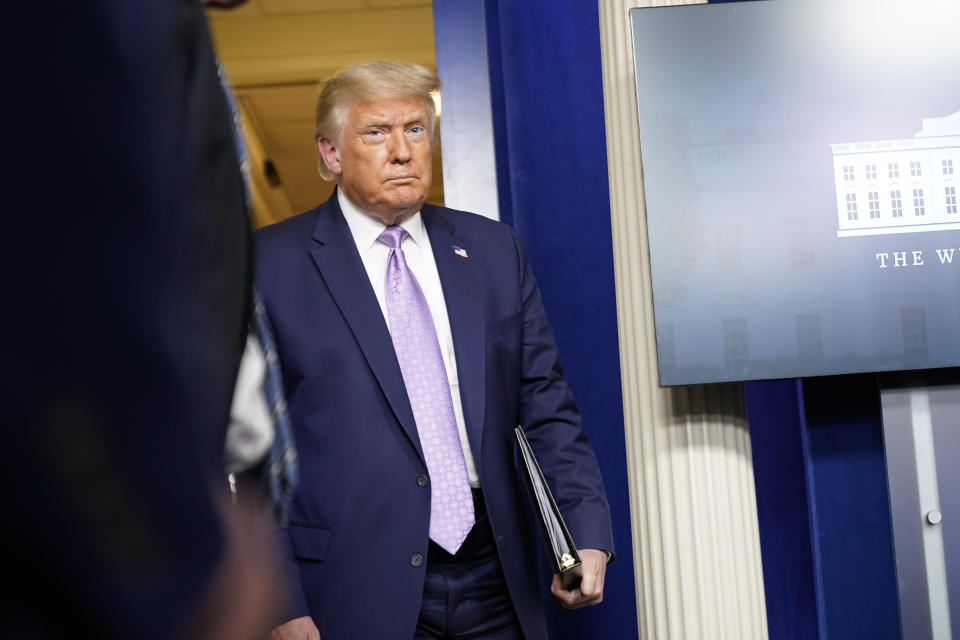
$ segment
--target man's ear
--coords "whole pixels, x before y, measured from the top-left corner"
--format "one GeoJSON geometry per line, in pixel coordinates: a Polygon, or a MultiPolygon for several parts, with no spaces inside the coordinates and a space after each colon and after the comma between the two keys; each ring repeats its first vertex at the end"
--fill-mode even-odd
{"type": "Polygon", "coordinates": [[[342,171],[339,157],[339,153],[332,140],[325,137],[320,137],[317,141],[318,149],[328,169],[335,175],[340,175],[342,171]]]}

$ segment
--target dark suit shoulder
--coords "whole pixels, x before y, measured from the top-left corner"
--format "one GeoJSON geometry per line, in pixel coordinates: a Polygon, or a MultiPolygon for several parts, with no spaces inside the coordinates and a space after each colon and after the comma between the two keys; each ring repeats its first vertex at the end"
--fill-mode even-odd
{"type": "Polygon", "coordinates": [[[291,274],[299,272],[303,268],[305,261],[309,262],[310,251],[317,243],[311,238],[319,215],[323,215],[323,205],[305,212],[298,214],[257,230],[254,235],[254,280],[261,294],[268,303],[272,291],[278,287],[282,288],[288,285],[291,274]]]}
{"type": "Polygon", "coordinates": [[[476,234],[492,238],[512,239],[515,234],[513,228],[506,224],[475,213],[434,205],[427,203],[424,207],[424,213],[430,212],[453,226],[457,233],[469,236],[476,234]]]}
{"type": "Polygon", "coordinates": [[[286,238],[299,235],[309,238],[323,204],[312,209],[258,229],[254,235],[258,246],[264,243],[276,242],[279,238],[286,238]]]}

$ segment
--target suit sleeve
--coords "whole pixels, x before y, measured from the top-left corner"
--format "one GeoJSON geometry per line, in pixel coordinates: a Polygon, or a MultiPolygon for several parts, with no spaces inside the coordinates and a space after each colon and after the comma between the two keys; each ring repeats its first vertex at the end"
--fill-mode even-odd
{"type": "Polygon", "coordinates": [[[575,542],[580,549],[592,548],[614,553],[613,539],[609,508],[595,453],[581,426],[581,418],[563,371],[554,334],[542,303],[540,292],[521,242],[513,231],[518,258],[522,298],[522,362],[519,421],[527,435],[575,542]]]}

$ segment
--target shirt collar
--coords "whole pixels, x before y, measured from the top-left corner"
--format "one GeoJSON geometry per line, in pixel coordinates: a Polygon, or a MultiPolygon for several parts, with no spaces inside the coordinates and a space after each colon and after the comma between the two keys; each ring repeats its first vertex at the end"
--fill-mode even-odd
{"type": "MultiPolygon", "coordinates": [[[[337,195],[339,204],[355,242],[361,253],[367,250],[376,243],[379,236],[387,226],[379,220],[356,206],[345,194],[342,189],[337,188],[337,195]]],[[[426,233],[420,210],[414,215],[402,222],[400,226],[405,229],[412,240],[420,247],[425,247],[426,233]]]]}

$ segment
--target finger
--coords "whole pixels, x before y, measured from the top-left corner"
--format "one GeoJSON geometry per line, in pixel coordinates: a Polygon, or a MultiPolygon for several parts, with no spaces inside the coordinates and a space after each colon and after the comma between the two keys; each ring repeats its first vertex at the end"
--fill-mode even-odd
{"type": "Polygon", "coordinates": [[[568,603],[573,601],[573,592],[565,588],[564,588],[562,580],[560,576],[554,573],[551,584],[550,591],[555,597],[563,603],[568,603]]]}
{"type": "Polygon", "coordinates": [[[603,572],[600,572],[597,576],[594,582],[594,595],[602,599],[605,583],[605,576],[603,572]]]}
{"type": "Polygon", "coordinates": [[[592,596],[586,596],[581,593],[577,599],[573,602],[572,602],[568,608],[574,609],[599,604],[602,600],[602,592],[592,596]]]}
{"type": "Polygon", "coordinates": [[[559,574],[553,574],[551,583],[550,588],[551,593],[555,596],[559,598],[562,591],[562,583],[559,574]]]}
{"type": "Polygon", "coordinates": [[[571,597],[562,599],[566,608],[574,609],[597,604],[602,601],[603,593],[603,577],[602,572],[597,574],[591,573],[585,574],[582,581],[579,589],[573,591],[567,592],[571,597]]]}
{"type": "Polygon", "coordinates": [[[597,604],[601,602],[603,598],[603,591],[602,582],[595,582],[593,592],[582,592],[582,606],[597,604]]]}
{"type": "Polygon", "coordinates": [[[559,575],[554,574],[551,584],[550,590],[553,595],[561,604],[565,608],[575,608],[577,602],[581,596],[579,590],[569,591],[563,588],[561,579],[559,575]]]}
{"type": "Polygon", "coordinates": [[[585,596],[593,598],[602,598],[604,587],[604,574],[602,568],[595,573],[591,573],[583,577],[581,590],[585,596]]]}
{"type": "Polygon", "coordinates": [[[559,599],[562,606],[567,609],[576,609],[581,606],[582,596],[578,590],[573,591],[563,591],[556,597],[559,599]]]}
{"type": "Polygon", "coordinates": [[[593,599],[582,596],[582,594],[577,594],[577,597],[572,598],[567,602],[563,602],[562,605],[567,609],[574,610],[593,605],[597,602],[593,599]]]}
{"type": "Polygon", "coordinates": [[[606,564],[605,559],[602,552],[591,550],[582,550],[583,564],[583,575],[581,589],[584,595],[593,598],[602,597],[606,564]]]}
{"type": "Polygon", "coordinates": [[[595,593],[596,575],[592,571],[583,573],[580,589],[584,596],[592,597],[595,593]]]}

